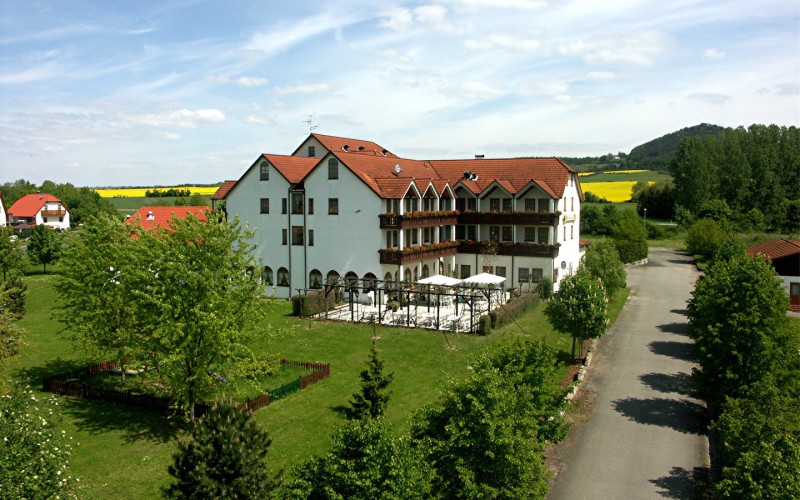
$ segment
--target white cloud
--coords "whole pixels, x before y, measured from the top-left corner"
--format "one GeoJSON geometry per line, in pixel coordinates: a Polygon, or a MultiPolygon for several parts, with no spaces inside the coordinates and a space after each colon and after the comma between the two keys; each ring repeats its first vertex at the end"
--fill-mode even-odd
{"type": "Polygon", "coordinates": [[[455,89],[455,92],[465,98],[479,100],[491,99],[499,97],[505,94],[506,91],[503,87],[483,82],[468,82],[455,89]]]}
{"type": "Polygon", "coordinates": [[[178,133],[166,132],[164,134],[164,138],[168,140],[175,141],[182,139],[182,135],[178,133]]]}
{"type": "Polygon", "coordinates": [[[253,35],[244,48],[248,50],[256,50],[269,57],[283,52],[316,36],[329,31],[334,31],[341,27],[360,22],[362,18],[350,12],[347,16],[339,14],[324,14],[304,17],[298,21],[282,25],[270,22],[269,26],[274,28],[263,33],[259,32],[253,35]]]}
{"type": "Polygon", "coordinates": [[[666,52],[673,44],[672,38],[660,31],[644,31],[635,33],[597,35],[584,39],[560,44],[559,51],[562,55],[580,57],[588,63],[613,63],[630,64],[642,66],[652,65],[656,57],[666,52]]]}
{"type": "Polygon", "coordinates": [[[616,73],[609,71],[591,71],[586,74],[586,78],[592,80],[611,80],[616,78],[616,73]]]}
{"type": "Polygon", "coordinates": [[[224,122],[226,118],[223,112],[217,109],[205,109],[191,110],[183,109],[162,113],[151,113],[130,115],[125,118],[134,123],[161,128],[166,127],[195,128],[204,124],[216,124],[224,122]]]}
{"type": "Polygon", "coordinates": [[[569,89],[569,85],[567,82],[558,80],[541,80],[539,81],[534,81],[527,84],[522,88],[522,92],[526,94],[552,96],[557,96],[566,93],[569,89]]]}
{"type": "Polygon", "coordinates": [[[481,38],[470,39],[466,43],[466,47],[477,49],[489,49],[502,48],[516,50],[526,52],[535,52],[541,49],[542,45],[541,41],[537,39],[524,36],[516,36],[506,33],[494,33],[481,38]]]}
{"type": "Polygon", "coordinates": [[[237,85],[250,87],[255,86],[261,86],[266,85],[269,81],[268,79],[259,77],[241,77],[236,80],[237,85]]]}
{"type": "Polygon", "coordinates": [[[448,19],[448,11],[445,6],[438,4],[429,4],[416,7],[412,9],[397,7],[387,10],[382,13],[382,18],[379,22],[379,26],[397,31],[407,31],[418,26],[421,27],[429,27],[435,30],[451,34],[461,34],[471,30],[471,25],[467,23],[460,25],[454,23],[448,19]]]}
{"type": "Polygon", "coordinates": [[[702,102],[709,104],[715,105],[719,105],[723,104],[729,100],[731,96],[717,93],[707,93],[699,92],[688,95],[689,99],[702,102]]]}
{"type": "Polygon", "coordinates": [[[757,92],[762,95],[771,94],[782,96],[791,96],[800,95],[800,84],[793,82],[788,82],[768,87],[760,88],[757,92]]]}
{"type": "Polygon", "coordinates": [[[476,10],[483,7],[494,8],[507,8],[525,10],[534,10],[546,7],[548,2],[545,0],[449,0],[448,3],[452,4],[455,8],[467,10],[476,10]]]}
{"type": "Polygon", "coordinates": [[[413,15],[410,9],[399,7],[395,7],[384,12],[383,17],[379,23],[379,27],[388,28],[397,31],[405,31],[411,28],[413,24],[413,15]]]}
{"type": "Polygon", "coordinates": [[[709,59],[724,59],[726,55],[725,52],[714,48],[708,48],[710,49],[706,49],[703,56],[709,59]]]}
{"type": "Polygon", "coordinates": [[[330,91],[330,85],[323,83],[300,83],[281,87],[276,87],[275,90],[276,94],[282,95],[293,94],[301,94],[322,93],[330,91]]]}

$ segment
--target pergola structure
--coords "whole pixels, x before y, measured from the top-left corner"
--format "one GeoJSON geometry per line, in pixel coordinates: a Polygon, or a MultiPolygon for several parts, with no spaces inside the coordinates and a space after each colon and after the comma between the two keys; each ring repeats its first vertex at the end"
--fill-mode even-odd
{"type": "Polygon", "coordinates": [[[297,290],[305,294],[314,291],[322,292],[326,298],[335,293],[344,301],[343,305],[319,313],[317,317],[332,320],[358,322],[474,333],[477,329],[480,316],[487,313],[495,306],[504,303],[507,297],[502,286],[502,281],[490,283],[482,281],[477,282],[436,275],[415,282],[379,280],[374,278],[338,277],[330,278],[319,288],[297,290]]]}

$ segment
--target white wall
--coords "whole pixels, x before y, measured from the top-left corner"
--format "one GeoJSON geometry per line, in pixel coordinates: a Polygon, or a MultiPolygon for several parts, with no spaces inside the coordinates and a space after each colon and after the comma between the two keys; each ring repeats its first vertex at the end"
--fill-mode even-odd
{"type": "Polygon", "coordinates": [[[0,201],[0,227],[5,227],[7,224],[7,215],[1,198],[0,201]]]}

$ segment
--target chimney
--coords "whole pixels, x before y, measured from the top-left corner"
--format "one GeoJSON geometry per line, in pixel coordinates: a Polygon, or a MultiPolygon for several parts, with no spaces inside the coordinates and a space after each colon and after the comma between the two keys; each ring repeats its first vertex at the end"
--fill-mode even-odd
{"type": "Polygon", "coordinates": [[[476,159],[484,159],[485,155],[483,154],[475,154],[474,157],[476,159]]]}

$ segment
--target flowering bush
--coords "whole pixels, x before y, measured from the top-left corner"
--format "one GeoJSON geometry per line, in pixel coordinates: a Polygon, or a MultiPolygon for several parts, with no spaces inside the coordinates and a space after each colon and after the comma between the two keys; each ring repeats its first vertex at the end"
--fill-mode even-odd
{"type": "Polygon", "coordinates": [[[48,498],[61,496],[74,497],[69,491],[78,480],[69,475],[69,458],[71,454],[71,438],[67,438],[64,431],[57,431],[54,425],[57,414],[54,410],[58,405],[57,399],[52,395],[39,399],[34,391],[29,388],[13,387],[10,393],[0,397],[0,434],[3,438],[0,448],[0,491],[12,498],[48,498]]]}

